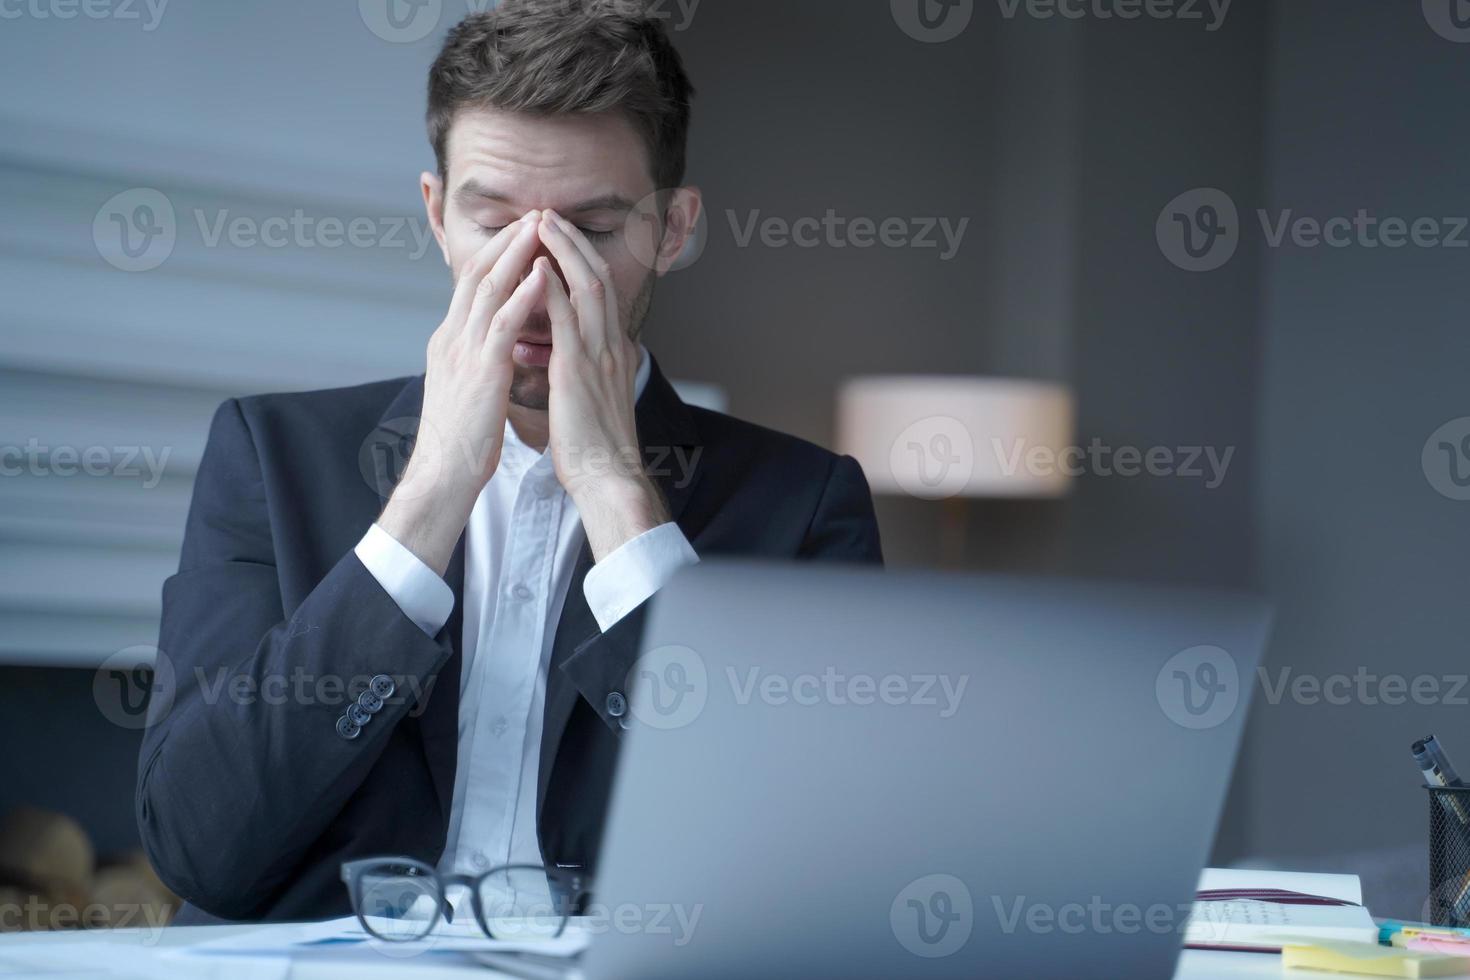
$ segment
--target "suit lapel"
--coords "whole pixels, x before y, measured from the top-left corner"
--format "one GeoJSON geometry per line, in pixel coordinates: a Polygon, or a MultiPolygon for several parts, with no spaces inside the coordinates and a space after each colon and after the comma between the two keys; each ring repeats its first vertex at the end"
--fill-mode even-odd
{"type": "MultiPolygon", "coordinates": [[[[653,359],[647,384],[636,405],[636,422],[644,461],[665,495],[673,521],[679,522],[695,480],[675,463],[674,453],[688,450],[696,441],[696,428],[691,414],[653,359]]],[[[538,816],[545,801],[546,791],[560,741],[580,694],[563,675],[559,667],[586,641],[601,631],[585,597],[583,583],[594,563],[591,549],[584,537],[555,634],[547,679],[546,702],[538,776],[538,816]]],[[[685,533],[694,539],[687,527],[685,533]]]]}
{"type": "MultiPolygon", "coordinates": [[[[462,532],[444,577],[454,594],[454,605],[445,629],[452,653],[437,675],[418,716],[417,724],[447,831],[457,758],[459,696],[462,670],[463,596],[465,536],[462,532]]],[[[373,455],[380,495],[385,503],[402,474],[408,454],[403,451],[405,434],[416,433],[421,414],[424,383],[423,375],[410,380],[384,412],[370,438],[374,446],[389,447],[390,451],[373,455]]]]}

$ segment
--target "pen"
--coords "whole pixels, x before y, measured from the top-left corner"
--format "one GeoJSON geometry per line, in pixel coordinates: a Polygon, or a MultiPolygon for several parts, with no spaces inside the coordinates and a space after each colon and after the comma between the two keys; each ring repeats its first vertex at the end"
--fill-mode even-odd
{"type": "Polygon", "coordinates": [[[1380,943],[1390,944],[1393,936],[1401,934],[1405,936],[1422,935],[1449,938],[1463,938],[1470,942],[1470,929],[1445,926],[1436,926],[1424,923],[1403,921],[1394,919],[1376,919],[1380,932],[1380,943]]]}
{"type": "Polygon", "coordinates": [[[1421,936],[1442,939],[1461,940],[1470,944],[1470,929],[1458,929],[1454,926],[1432,926],[1426,923],[1405,923],[1394,918],[1375,918],[1379,929],[1379,942],[1386,946],[1397,946],[1395,935],[1404,939],[1416,939],[1421,936]]]}
{"type": "MultiPolygon", "coordinates": [[[[1434,735],[1430,735],[1411,744],[1411,751],[1427,785],[1431,787],[1459,787],[1464,786],[1434,735]]],[[[1470,824],[1470,813],[1456,794],[1443,794],[1440,802],[1453,813],[1462,825],[1470,824]]]]}
{"type": "Polygon", "coordinates": [[[1437,771],[1438,786],[1464,786],[1434,735],[1430,735],[1411,744],[1411,749],[1422,770],[1427,771],[1432,768],[1437,771]]]}

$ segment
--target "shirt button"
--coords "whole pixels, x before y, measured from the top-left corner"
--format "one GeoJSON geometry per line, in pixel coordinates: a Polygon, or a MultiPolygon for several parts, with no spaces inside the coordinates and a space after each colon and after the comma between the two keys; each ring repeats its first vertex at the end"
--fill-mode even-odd
{"type": "Polygon", "coordinates": [[[552,489],[550,485],[545,483],[536,485],[534,493],[537,498],[544,500],[549,498],[552,494],[552,489]]]}
{"type": "Polygon", "coordinates": [[[391,677],[385,674],[379,674],[372,678],[369,686],[372,693],[382,700],[391,697],[396,690],[396,686],[391,677]]]}
{"type": "Polygon", "coordinates": [[[370,690],[366,690],[361,693],[357,700],[357,704],[371,714],[375,714],[381,710],[383,706],[383,700],[370,690]]]}
{"type": "Polygon", "coordinates": [[[508,728],[508,723],[504,717],[500,717],[495,720],[492,726],[492,730],[496,736],[503,735],[508,728]]]}
{"type": "Polygon", "coordinates": [[[472,858],[472,864],[477,870],[484,871],[489,868],[490,863],[487,857],[482,853],[476,852],[472,858]]]}
{"type": "Polygon", "coordinates": [[[532,598],[533,593],[528,587],[523,584],[517,584],[512,590],[512,594],[516,599],[524,601],[532,598]]]}
{"type": "Polygon", "coordinates": [[[614,691],[609,694],[606,699],[606,709],[608,714],[615,718],[620,718],[625,714],[627,707],[625,696],[622,693],[614,691]]]}
{"type": "Polygon", "coordinates": [[[344,715],[338,718],[336,725],[336,730],[340,737],[347,740],[355,739],[359,735],[361,730],[359,726],[353,723],[352,720],[344,715]]]}
{"type": "Polygon", "coordinates": [[[360,704],[354,702],[348,706],[345,716],[353,725],[360,727],[368,723],[372,719],[372,714],[360,704]]]}

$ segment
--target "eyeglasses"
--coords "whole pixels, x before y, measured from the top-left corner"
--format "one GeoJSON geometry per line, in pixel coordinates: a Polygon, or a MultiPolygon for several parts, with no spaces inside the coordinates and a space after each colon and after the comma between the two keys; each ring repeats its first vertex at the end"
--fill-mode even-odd
{"type": "Polygon", "coordinates": [[[580,876],[560,869],[527,864],[498,866],[476,876],[453,874],[441,875],[429,865],[408,857],[376,857],[344,862],[340,875],[346,884],[354,912],[368,934],[389,942],[407,942],[427,937],[441,921],[455,922],[455,910],[446,896],[450,888],[466,888],[475,920],[483,932],[494,939],[517,940],[560,937],[570,915],[590,893],[580,876]]]}

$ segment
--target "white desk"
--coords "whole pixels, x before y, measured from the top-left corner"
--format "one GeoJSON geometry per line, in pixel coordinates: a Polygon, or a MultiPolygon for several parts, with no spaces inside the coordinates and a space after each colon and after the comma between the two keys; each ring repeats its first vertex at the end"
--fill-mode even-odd
{"type": "MultiPolygon", "coordinates": [[[[166,955],[166,950],[224,936],[258,933],[263,945],[270,944],[271,926],[195,926],[166,928],[156,933],[143,929],[80,932],[14,933],[0,935],[0,980],[22,977],[43,977],[47,980],[110,978],[117,980],[154,980],[158,977],[182,977],[203,980],[356,980],[363,977],[402,977],[408,968],[415,977],[477,977],[483,980],[504,976],[463,958],[436,953],[405,959],[364,950],[362,956],[333,960],[311,955],[275,961],[220,956],[188,958],[166,955]],[[12,958],[26,961],[25,972],[15,972],[12,958]],[[45,962],[46,973],[38,973],[32,963],[45,962]]],[[[1174,980],[1240,980],[1248,978],[1285,976],[1277,956],[1265,954],[1185,950],[1174,980]]],[[[1313,971],[1292,971],[1291,976],[1319,979],[1327,975],[1313,971]]]]}
{"type": "Polygon", "coordinates": [[[229,925],[170,927],[159,930],[135,929],[0,934],[0,980],[35,977],[41,980],[87,980],[100,977],[115,980],[156,980],[161,977],[193,978],[199,980],[325,980],[366,977],[401,978],[410,970],[414,977],[437,978],[476,976],[483,980],[503,976],[465,958],[431,954],[405,959],[364,951],[367,955],[332,960],[311,954],[285,959],[220,956],[180,958],[168,952],[184,946],[232,935],[258,934],[263,947],[271,945],[272,926],[229,925]],[[35,972],[42,962],[47,967],[44,973],[35,972]],[[19,971],[12,961],[22,961],[19,971]]]}

